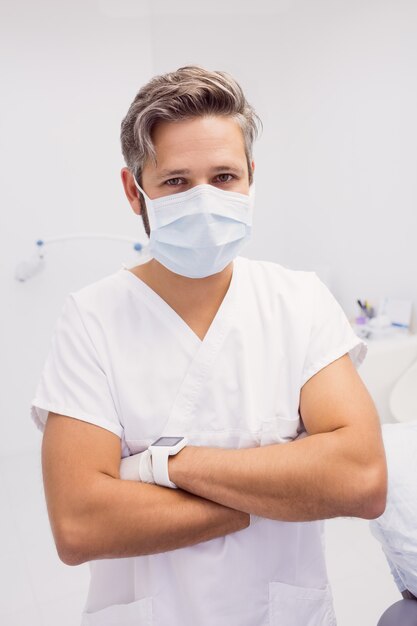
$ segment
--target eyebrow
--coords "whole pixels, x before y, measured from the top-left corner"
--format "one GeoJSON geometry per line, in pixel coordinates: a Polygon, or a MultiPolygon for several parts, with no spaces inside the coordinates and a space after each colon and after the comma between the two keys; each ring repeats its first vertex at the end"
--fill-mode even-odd
{"type": "MultiPolygon", "coordinates": [[[[162,170],[158,176],[158,180],[167,177],[173,177],[178,176],[187,175],[191,173],[191,169],[177,169],[173,170],[162,170]]],[[[211,169],[212,173],[223,172],[232,172],[241,175],[244,173],[244,169],[242,168],[229,165],[220,165],[222,166],[217,166],[211,169]]]]}

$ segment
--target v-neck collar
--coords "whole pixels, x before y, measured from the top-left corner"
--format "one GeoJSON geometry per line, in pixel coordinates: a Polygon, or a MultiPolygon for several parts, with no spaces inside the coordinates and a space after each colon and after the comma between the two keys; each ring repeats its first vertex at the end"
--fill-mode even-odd
{"type": "Polygon", "coordinates": [[[128,268],[124,266],[117,272],[123,276],[127,276],[130,285],[143,296],[152,308],[163,320],[171,325],[176,332],[181,332],[185,339],[192,342],[197,348],[208,341],[215,331],[219,323],[222,318],[230,307],[232,303],[238,277],[238,270],[240,257],[236,257],[233,262],[233,270],[231,280],[227,291],[220,305],[212,322],[203,339],[200,338],[177,312],[158,294],[146,283],[128,268]]]}

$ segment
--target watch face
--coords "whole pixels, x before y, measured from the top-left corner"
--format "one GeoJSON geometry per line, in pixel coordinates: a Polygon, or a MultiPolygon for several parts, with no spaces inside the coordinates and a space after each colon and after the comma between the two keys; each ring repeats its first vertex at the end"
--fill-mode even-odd
{"type": "Polygon", "coordinates": [[[182,437],[161,437],[151,444],[153,446],[167,446],[171,447],[176,445],[184,438],[182,437]]]}

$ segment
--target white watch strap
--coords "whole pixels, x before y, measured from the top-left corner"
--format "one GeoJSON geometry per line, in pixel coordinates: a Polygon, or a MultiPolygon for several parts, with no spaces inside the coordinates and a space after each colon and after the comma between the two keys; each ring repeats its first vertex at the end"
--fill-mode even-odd
{"type": "Polygon", "coordinates": [[[155,483],[159,485],[171,488],[177,489],[177,487],[169,478],[168,467],[169,449],[162,447],[153,447],[152,450],[152,467],[155,483]]]}

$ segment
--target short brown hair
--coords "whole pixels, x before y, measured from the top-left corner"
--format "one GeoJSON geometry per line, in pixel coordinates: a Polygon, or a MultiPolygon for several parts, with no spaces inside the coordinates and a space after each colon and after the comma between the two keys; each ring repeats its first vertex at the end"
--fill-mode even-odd
{"type": "Polygon", "coordinates": [[[176,121],[208,115],[220,115],[233,117],[239,124],[243,132],[250,184],[252,180],[252,170],[251,166],[253,141],[257,136],[262,123],[252,107],[248,103],[239,84],[228,73],[217,71],[209,71],[199,66],[184,66],[175,71],[154,77],[137,93],[121,125],[121,141],[122,151],[126,164],[140,184],[144,164],[147,158],[156,159],[155,151],[152,140],[152,130],[158,121],[176,121]]]}

